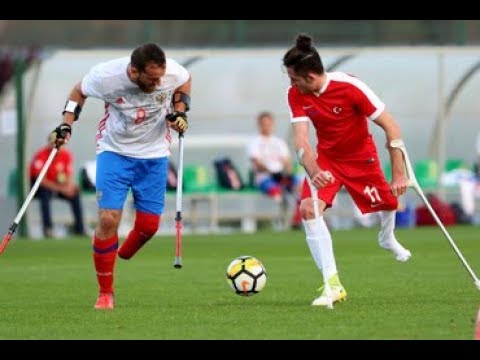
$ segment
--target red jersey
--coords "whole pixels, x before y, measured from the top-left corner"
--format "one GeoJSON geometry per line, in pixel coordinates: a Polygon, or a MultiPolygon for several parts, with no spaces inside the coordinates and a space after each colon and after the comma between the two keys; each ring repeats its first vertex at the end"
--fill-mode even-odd
{"type": "Polygon", "coordinates": [[[311,120],[316,130],[317,140],[317,152],[321,154],[339,159],[355,159],[366,154],[376,153],[376,148],[372,137],[368,130],[367,119],[374,120],[384,111],[385,105],[373,92],[367,85],[358,79],[348,74],[340,72],[326,73],[327,79],[319,94],[303,94],[296,88],[292,86],[288,89],[288,103],[291,115],[291,123],[311,120]]]}
{"type": "MultiPolygon", "coordinates": [[[[60,148],[46,173],[45,178],[51,181],[59,183],[64,183],[68,177],[72,176],[73,170],[73,155],[64,147],[60,148]]],[[[40,173],[51,152],[52,148],[49,146],[45,146],[36,152],[30,164],[30,178],[36,178],[40,173]]]]}

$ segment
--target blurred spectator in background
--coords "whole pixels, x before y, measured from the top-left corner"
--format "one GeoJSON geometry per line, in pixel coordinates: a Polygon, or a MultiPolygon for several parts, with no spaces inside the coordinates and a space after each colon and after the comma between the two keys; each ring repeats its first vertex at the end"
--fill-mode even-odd
{"type": "Polygon", "coordinates": [[[252,163],[253,179],[254,185],[261,191],[276,201],[281,202],[283,197],[287,193],[294,195],[296,204],[294,213],[291,220],[291,226],[298,229],[302,224],[301,214],[299,208],[301,189],[301,180],[299,176],[294,174],[290,152],[285,141],[274,135],[275,120],[273,114],[267,111],[258,113],[257,122],[259,133],[248,143],[247,154],[252,163]]]}
{"type": "MultiPolygon", "coordinates": [[[[38,189],[35,196],[39,199],[41,212],[43,232],[45,237],[53,237],[53,227],[50,203],[53,196],[69,201],[71,207],[74,219],[73,232],[79,235],[85,235],[82,210],[78,187],[74,182],[72,177],[73,173],[73,157],[69,150],[65,148],[59,148],[59,149],[38,189]]],[[[54,146],[53,142],[49,142],[48,144],[37,151],[32,158],[30,165],[30,177],[31,185],[33,186],[54,146]]]]}

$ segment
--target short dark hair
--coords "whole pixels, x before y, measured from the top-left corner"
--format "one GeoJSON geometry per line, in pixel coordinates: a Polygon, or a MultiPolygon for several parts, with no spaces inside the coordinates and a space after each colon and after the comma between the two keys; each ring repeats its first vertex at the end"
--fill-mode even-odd
{"type": "Polygon", "coordinates": [[[147,64],[152,62],[160,66],[166,65],[166,59],[164,51],[160,47],[152,43],[148,43],[150,44],[145,44],[138,47],[132,52],[131,57],[131,65],[138,69],[140,72],[144,71],[147,64]]]}
{"type": "Polygon", "coordinates": [[[312,44],[313,42],[312,37],[306,34],[299,34],[296,39],[296,44],[286,52],[283,58],[283,65],[288,68],[292,68],[297,73],[304,76],[308,74],[308,72],[313,72],[320,75],[324,73],[324,67],[320,56],[315,48],[312,44]]]}
{"type": "Polygon", "coordinates": [[[268,111],[261,111],[257,116],[257,121],[259,121],[264,118],[267,117],[272,118],[270,119],[274,119],[274,116],[272,112],[268,111]]]}

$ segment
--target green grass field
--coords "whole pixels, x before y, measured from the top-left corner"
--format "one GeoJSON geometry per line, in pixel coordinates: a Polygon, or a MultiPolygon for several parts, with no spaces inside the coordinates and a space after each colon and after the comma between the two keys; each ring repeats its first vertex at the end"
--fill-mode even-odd
{"type": "MultiPolygon", "coordinates": [[[[67,240],[32,241],[23,239],[13,240],[0,259],[0,339],[472,339],[476,314],[480,304],[480,294],[438,227],[398,230],[397,234],[402,243],[412,251],[413,257],[408,263],[398,263],[390,252],[380,249],[376,241],[376,230],[360,229],[333,233],[337,263],[342,281],[348,292],[348,300],[335,306],[334,310],[309,306],[317,295],[316,288],[321,284],[321,277],[314,264],[301,231],[280,233],[265,231],[252,235],[236,235],[184,236],[183,270],[173,269],[174,236],[155,238],[131,261],[117,260],[115,311],[97,311],[93,309],[97,288],[92,262],[90,238],[74,238],[67,240]],[[262,260],[268,272],[267,286],[260,294],[247,298],[235,295],[225,280],[225,268],[234,257],[249,254],[262,260]]],[[[480,244],[479,229],[474,227],[450,227],[450,233],[474,270],[480,271],[480,244]]]]}

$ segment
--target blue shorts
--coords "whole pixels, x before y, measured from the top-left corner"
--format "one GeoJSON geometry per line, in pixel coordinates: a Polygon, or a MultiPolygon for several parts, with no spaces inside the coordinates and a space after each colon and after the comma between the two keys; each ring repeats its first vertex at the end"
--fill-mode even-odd
{"type": "Polygon", "coordinates": [[[132,190],[134,201],[134,207],[139,211],[158,215],[162,214],[164,209],[167,178],[168,157],[149,159],[140,159],[129,157],[106,151],[97,155],[96,187],[97,195],[97,202],[100,209],[122,209],[129,189],[132,190]]]}

